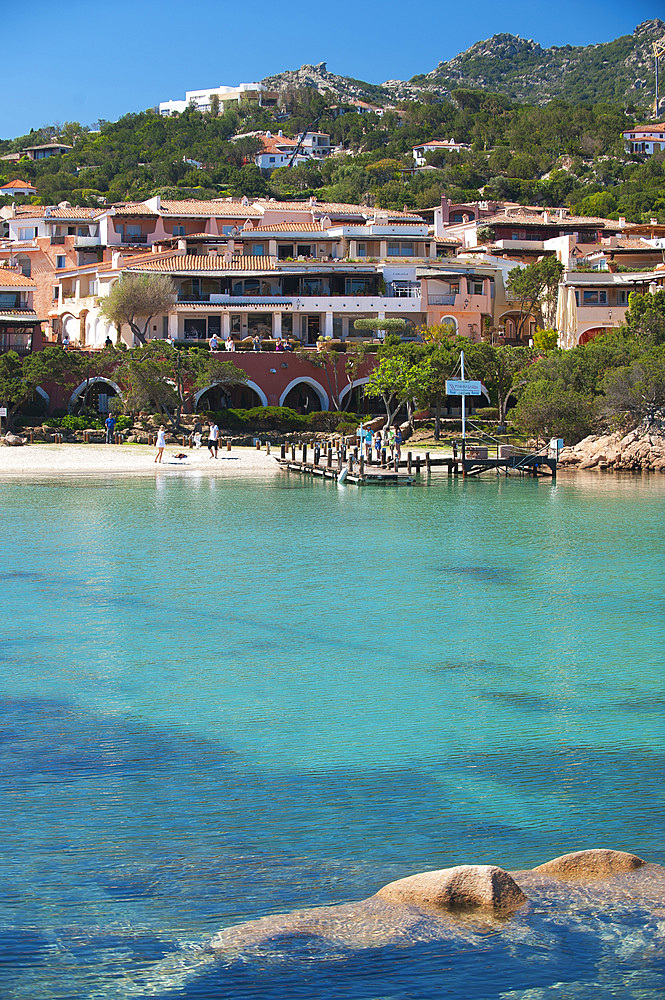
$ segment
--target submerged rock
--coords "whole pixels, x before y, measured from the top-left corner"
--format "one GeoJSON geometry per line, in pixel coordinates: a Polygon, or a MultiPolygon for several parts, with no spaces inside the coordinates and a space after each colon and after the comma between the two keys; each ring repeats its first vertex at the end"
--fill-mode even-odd
{"type": "Polygon", "coordinates": [[[499,867],[490,865],[461,865],[452,868],[427,872],[404,878],[384,886],[376,895],[389,901],[439,907],[450,910],[478,907],[507,911],[517,909],[526,902],[527,898],[509,873],[499,867]]]}
{"type": "Polygon", "coordinates": [[[644,860],[631,853],[609,849],[589,849],[563,855],[534,868],[533,871],[561,879],[580,880],[595,879],[633,871],[645,864],[644,860]]]}

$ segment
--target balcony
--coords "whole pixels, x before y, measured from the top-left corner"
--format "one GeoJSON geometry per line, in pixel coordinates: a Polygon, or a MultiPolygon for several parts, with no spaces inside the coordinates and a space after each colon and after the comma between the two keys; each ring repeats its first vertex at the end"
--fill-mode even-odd
{"type": "Polygon", "coordinates": [[[97,234],[96,236],[77,236],[75,240],[75,246],[77,249],[81,249],[89,247],[96,247],[100,245],[100,238],[97,234]]]}
{"type": "Polygon", "coordinates": [[[148,238],[146,234],[136,234],[134,235],[125,235],[121,242],[125,244],[134,245],[143,245],[147,244],[148,238]]]}
{"type": "Polygon", "coordinates": [[[52,235],[50,238],[50,245],[53,246],[57,245],[60,246],[65,244],[65,235],[52,235]]]}
{"type": "Polygon", "coordinates": [[[429,295],[428,300],[428,305],[453,306],[457,297],[453,292],[449,294],[429,295]]]}

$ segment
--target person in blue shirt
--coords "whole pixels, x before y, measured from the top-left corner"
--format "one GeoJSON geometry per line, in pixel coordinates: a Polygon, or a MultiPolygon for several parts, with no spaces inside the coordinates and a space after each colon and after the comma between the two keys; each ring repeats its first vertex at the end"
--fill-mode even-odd
{"type": "Polygon", "coordinates": [[[113,436],[115,428],[116,422],[115,417],[110,413],[105,420],[106,436],[106,444],[113,443],[113,436]]]}

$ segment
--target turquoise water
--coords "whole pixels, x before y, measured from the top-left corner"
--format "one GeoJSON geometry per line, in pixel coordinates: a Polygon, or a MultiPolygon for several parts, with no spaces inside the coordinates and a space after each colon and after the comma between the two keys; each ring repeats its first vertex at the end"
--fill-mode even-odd
{"type": "Polygon", "coordinates": [[[613,846],[665,864],[663,794],[664,478],[559,477],[559,482],[435,480],[430,487],[357,490],[285,475],[271,480],[215,480],[167,472],[156,480],[6,481],[0,485],[3,545],[0,650],[3,723],[0,747],[0,994],[3,998],[242,997],[375,998],[597,996],[600,982],[612,997],[651,996],[665,988],[663,949],[622,961],[569,940],[563,954],[510,950],[499,943],[481,959],[455,959],[434,945],[340,955],[297,955],[275,967],[247,957],[198,963],[210,935],[233,923],[300,907],[362,899],[393,878],[432,868],[474,862],[526,868],[578,847],[613,846]]]}

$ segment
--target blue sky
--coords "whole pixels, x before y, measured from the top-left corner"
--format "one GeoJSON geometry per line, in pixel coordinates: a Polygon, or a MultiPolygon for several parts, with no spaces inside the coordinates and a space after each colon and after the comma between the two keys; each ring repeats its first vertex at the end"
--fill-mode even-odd
{"type": "Polygon", "coordinates": [[[325,61],[330,71],[378,83],[390,78],[408,79],[497,32],[511,32],[537,41],[544,46],[607,41],[627,33],[644,20],[665,15],[665,2],[633,0],[560,0],[556,3],[477,0],[472,3],[444,0],[335,0],[328,4],[282,0],[197,0],[192,4],[166,0],[31,0],[21,21],[11,26],[2,15],[4,52],[0,73],[0,137],[9,138],[45,124],[75,120],[88,125],[100,118],[114,120],[127,111],[139,111],[170,98],[182,99],[186,90],[253,81],[282,70],[325,61]]]}

